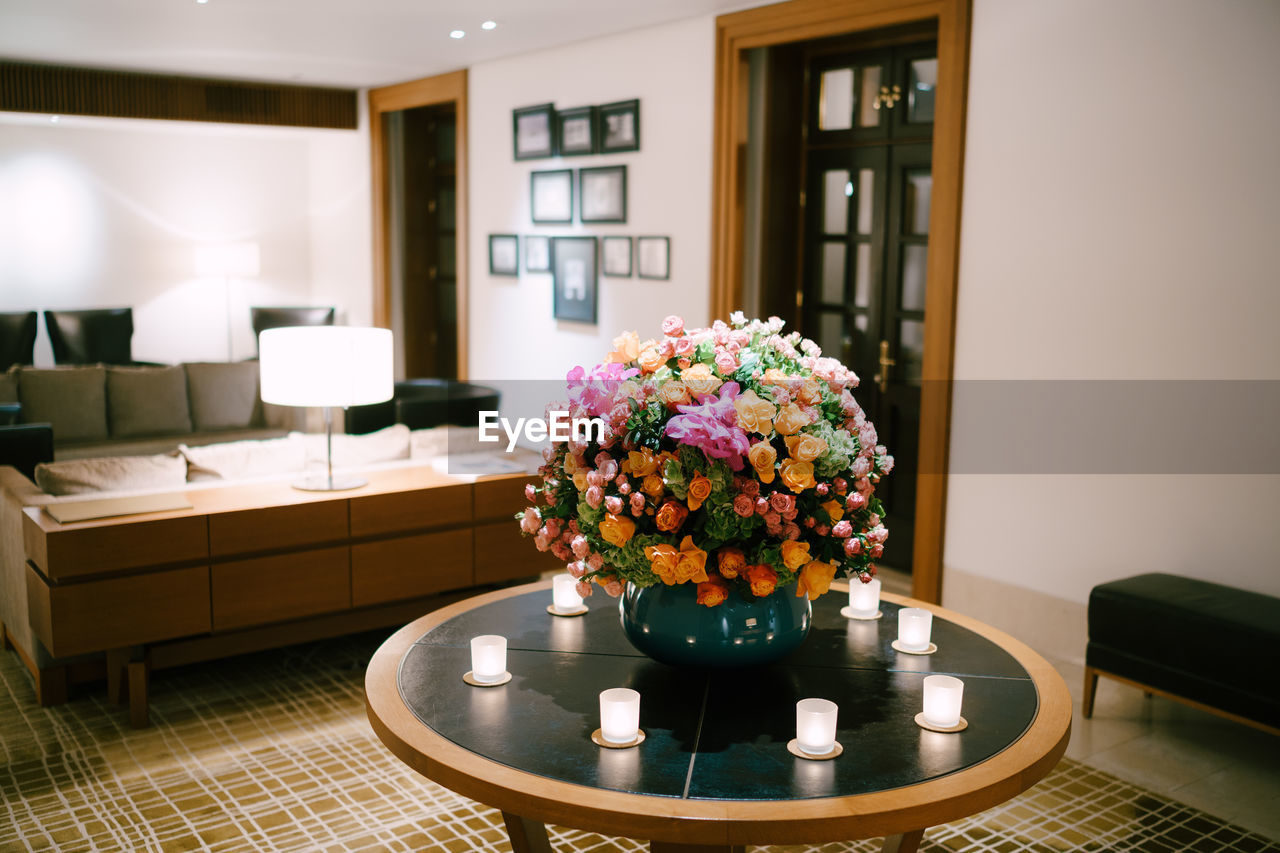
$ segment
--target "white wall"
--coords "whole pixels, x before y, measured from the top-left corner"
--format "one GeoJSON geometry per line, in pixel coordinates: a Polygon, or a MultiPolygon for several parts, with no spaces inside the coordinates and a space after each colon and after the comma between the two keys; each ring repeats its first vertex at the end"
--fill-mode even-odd
{"type": "MultiPolygon", "coordinates": [[[[195,247],[250,242],[259,246],[260,272],[255,278],[230,282],[233,359],[255,352],[247,307],[256,304],[334,304],[353,322],[369,321],[371,288],[367,132],[263,128],[212,124],[63,117],[54,125],[47,116],[0,114],[0,311],[131,306],[134,312],[133,352],[137,359],[165,362],[227,358],[227,291],[222,281],[198,277],[195,266],[195,247]]],[[[37,343],[37,364],[53,363],[43,327],[37,343]]]]}
{"type": "MultiPolygon", "coordinates": [[[[1280,79],[1280,6],[1272,0],[1142,0],[1027,3],[1020,0],[976,0],[974,6],[955,369],[958,379],[1280,379],[1280,288],[1276,284],[1280,261],[1280,169],[1275,165],[1280,113],[1274,87],[1280,79]]],[[[1280,527],[1273,516],[1280,505],[1280,476],[1180,476],[1173,470],[1142,475],[953,475],[949,485],[945,567],[1082,603],[1097,582],[1146,571],[1171,571],[1280,595],[1280,527]]],[[[1215,421],[1232,413],[1200,410],[1189,387],[1185,415],[1199,422],[1202,439],[1187,455],[1214,453],[1215,421]]],[[[952,435],[953,452],[973,439],[959,423],[952,435]]]]}
{"type": "Polygon", "coordinates": [[[472,379],[561,379],[573,365],[594,365],[609,352],[612,339],[624,330],[638,330],[642,337],[657,335],[663,316],[681,313],[690,325],[708,323],[714,18],[704,17],[477,65],[469,71],[470,282],[469,362],[472,379]],[[488,275],[488,235],[496,233],[563,235],[663,235],[671,237],[671,280],[665,281],[601,277],[598,282],[598,323],[593,325],[553,320],[551,274],[522,272],[518,279],[488,275]],[[552,101],[561,109],[630,99],[641,100],[641,148],[638,152],[515,162],[512,150],[512,109],[552,101]],[[533,226],[530,219],[529,188],[531,171],[613,165],[627,165],[627,223],[616,225],[533,226]]]}

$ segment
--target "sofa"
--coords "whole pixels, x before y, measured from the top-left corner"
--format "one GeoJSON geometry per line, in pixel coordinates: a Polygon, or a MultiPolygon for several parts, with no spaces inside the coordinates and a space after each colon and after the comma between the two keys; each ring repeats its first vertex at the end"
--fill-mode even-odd
{"type": "MultiPolygon", "coordinates": [[[[333,435],[334,470],[359,472],[372,483],[368,489],[318,495],[288,488],[307,466],[325,464],[325,436],[294,432],[269,438],[189,445],[181,441],[170,451],[135,455],[64,458],[37,466],[34,481],[11,467],[0,466],[0,638],[17,650],[35,679],[39,702],[56,705],[74,684],[106,678],[114,694],[120,695],[120,667],[167,666],[316,637],[394,624],[481,587],[526,579],[559,564],[522,541],[513,517],[524,503],[524,487],[542,459],[530,450],[508,458],[479,443],[475,428],[449,426],[414,431],[395,425],[367,435],[333,435]],[[57,524],[48,512],[64,504],[159,495],[183,496],[195,509],[68,525],[57,524]],[[189,537],[201,551],[177,555],[165,552],[169,541],[191,533],[191,524],[206,524],[189,537]],[[145,602],[134,617],[127,614],[140,589],[144,599],[169,596],[164,614],[145,602]],[[70,563],[65,544],[83,533],[80,562],[70,563]],[[194,584],[175,599],[168,578],[194,584]],[[119,556],[131,547],[148,555],[132,562],[119,556]],[[268,600],[281,602],[274,612],[261,609],[268,600]],[[174,622],[187,610],[197,622],[174,622]],[[166,624],[160,630],[145,627],[157,618],[166,624]],[[453,461],[471,474],[450,473],[453,461]]],[[[146,721],[145,697],[139,711],[131,695],[132,719],[146,721]]]]}

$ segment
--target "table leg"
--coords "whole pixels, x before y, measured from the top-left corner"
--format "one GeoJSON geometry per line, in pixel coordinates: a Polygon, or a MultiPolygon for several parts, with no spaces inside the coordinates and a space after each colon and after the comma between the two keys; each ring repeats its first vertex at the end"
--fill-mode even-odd
{"type": "Polygon", "coordinates": [[[546,829],[542,823],[503,811],[503,818],[512,847],[514,853],[552,853],[546,829]]]}
{"type": "Polygon", "coordinates": [[[923,837],[924,829],[920,829],[885,838],[882,848],[882,853],[916,853],[923,837]]]}
{"type": "Polygon", "coordinates": [[[650,853],[745,853],[745,845],[697,845],[672,842],[650,841],[650,853]]]}

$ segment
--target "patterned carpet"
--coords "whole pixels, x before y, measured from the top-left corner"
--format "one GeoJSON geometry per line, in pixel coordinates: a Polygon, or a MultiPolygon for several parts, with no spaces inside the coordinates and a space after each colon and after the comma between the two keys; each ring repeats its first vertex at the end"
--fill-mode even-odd
{"type": "MultiPolygon", "coordinates": [[[[364,667],[386,632],[306,645],[158,673],[152,681],[151,729],[130,731],[125,710],[107,704],[101,690],[90,690],[67,705],[49,709],[36,707],[30,678],[11,651],[0,655],[0,850],[117,851],[505,851],[510,849],[498,813],[418,777],[387,752],[365,722],[362,691],[364,667]]],[[[1280,845],[1066,759],[1044,782],[1006,805],[926,833],[924,851],[955,851],[1280,851],[1280,845]]],[[[566,853],[646,850],[642,842],[552,827],[553,847],[566,853]]],[[[879,850],[878,840],[768,849],[798,853],[879,850]]]]}

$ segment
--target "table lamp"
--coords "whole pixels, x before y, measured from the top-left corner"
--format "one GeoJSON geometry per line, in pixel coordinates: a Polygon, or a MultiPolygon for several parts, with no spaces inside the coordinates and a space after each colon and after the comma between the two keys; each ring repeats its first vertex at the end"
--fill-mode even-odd
{"type": "Polygon", "coordinates": [[[394,391],[394,370],[391,331],[386,329],[342,326],[277,327],[263,331],[259,338],[260,384],[262,402],[286,406],[323,407],[326,436],[326,477],[305,477],[293,484],[295,488],[312,491],[350,490],[366,484],[367,480],[349,477],[334,479],[332,460],[332,408],[377,403],[391,399],[394,391]]]}

